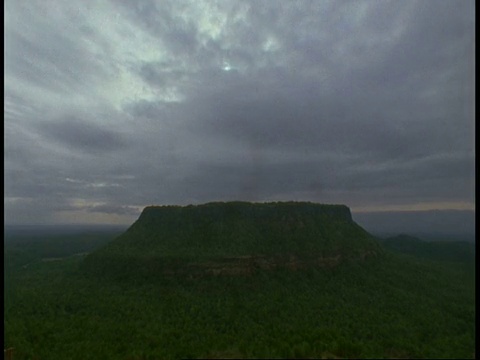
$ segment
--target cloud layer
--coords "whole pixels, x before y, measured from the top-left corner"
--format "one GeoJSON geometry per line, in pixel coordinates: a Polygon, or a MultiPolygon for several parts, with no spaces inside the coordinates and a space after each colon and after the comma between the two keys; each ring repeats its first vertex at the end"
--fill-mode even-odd
{"type": "Polygon", "coordinates": [[[5,7],[5,222],[10,223],[93,222],[132,222],[144,205],[197,203],[218,200],[304,200],[329,203],[344,203],[358,211],[403,208],[434,208],[473,209],[474,201],[474,2],[398,1],[306,1],[284,2],[258,1],[107,1],[78,3],[7,0],[5,7]]]}

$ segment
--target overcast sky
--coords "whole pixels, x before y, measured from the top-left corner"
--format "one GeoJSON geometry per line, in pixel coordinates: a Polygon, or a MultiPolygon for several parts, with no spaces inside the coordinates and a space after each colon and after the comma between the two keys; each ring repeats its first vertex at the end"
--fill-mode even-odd
{"type": "Polygon", "coordinates": [[[474,1],[321,1],[178,1],[42,1],[5,0],[4,158],[5,223],[132,223],[145,205],[186,204],[231,200],[268,201],[290,200],[345,204],[355,211],[446,209],[474,209],[474,1]]]}

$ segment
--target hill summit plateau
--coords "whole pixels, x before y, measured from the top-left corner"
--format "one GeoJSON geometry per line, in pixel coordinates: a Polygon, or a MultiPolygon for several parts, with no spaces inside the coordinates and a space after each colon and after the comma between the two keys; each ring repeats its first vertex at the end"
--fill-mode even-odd
{"type": "Polygon", "coordinates": [[[378,256],[383,250],[375,238],[353,221],[349,208],[343,205],[328,205],[305,202],[283,202],[261,203],[237,202],[215,202],[201,205],[175,206],[150,206],[145,208],[136,222],[123,234],[85,259],[84,267],[89,273],[121,276],[158,276],[184,273],[189,275],[210,274],[249,274],[260,269],[286,268],[295,269],[310,267],[332,267],[348,261],[356,261],[378,256]]]}

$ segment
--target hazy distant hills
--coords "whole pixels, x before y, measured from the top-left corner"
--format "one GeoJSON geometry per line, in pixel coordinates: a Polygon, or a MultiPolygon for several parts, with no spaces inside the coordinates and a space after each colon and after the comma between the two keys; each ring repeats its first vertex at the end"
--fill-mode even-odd
{"type": "Polygon", "coordinates": [[[121,232],[125,231],[128,227],[127,225],[91,224],[47,224],[41,225],[37,224],[31,225],[12,225],[6,224],[4,227],[4,235],[6,240],[14,237],[16,242],[20,238],[36,238],[41,237],[41,238],[54,236],[58,237],[63,236],[77,235],[82,233],[86,233],[90,234],[95,233],[102,233],[121,232]]]}
{"type": "Polygon", "coordinates": [[[430,211],[398,211],[358,213],[353,214],[354,220],[371,233],[375,235],[386,236],[392,236],[405,233],[417,236],[424,240],[456,240],[475,241],[475,211],[464,210],[434,210],[430,211]]]}
{"type": "MultiPolygon", "coordinates": [[[[433,211],[396,211],[374,212],[353,212],[353,220],[370,233],[377,236],[384,237],[395,236],[399,234],[411,234],[427,241],[434,240],[456,240],[475,241],[475,211],[461,210],[435,210],[433,211]]],[[[119,225],[73,224],[27,225],[20,225],[4,224],[4,236],[32,236],[56,234],[62,234],[66,235],[83,232],[125,231],[131,224],[119,225]]]]}
{"type": "Polygon", "coordinates": [[[153,206],[145,208],[138,220],[123,234],[103,248],[88,256],[85,261],[86,268],[95,273],[118,272],[149,272],[167,271],[175,264],[179,266],[196,264],[196,267],[209,267],[213,272],[230,271],[250,271],[252,267],[269,268],[279,266],[295,267],[310,266],[332,266],[351,259],[362,259],[380,254],[383,249],[375,238],[353,221],[348,207],[341,205],[325,205],[301,202],[254,203],[240,202],[219,202],[193,206],[153,206]],[[212,264],[222,262],[226,266],[220,267],[212,264]]]}
{"type": "Polygon", "coordinates": [[[381,242],[385,248],[395,252],[411,255],[422,258],[441,261],[452,261],[468,263],[473,263],[475,260],[475,243],[463,241],[445,241],[427,242],[415,237],[403,234],[381,240],[381,242]]]}

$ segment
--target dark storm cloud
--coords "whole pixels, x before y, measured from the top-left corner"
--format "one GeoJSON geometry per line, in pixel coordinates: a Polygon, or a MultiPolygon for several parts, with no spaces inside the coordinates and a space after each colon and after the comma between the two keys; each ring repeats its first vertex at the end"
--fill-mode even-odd
{"type": "Polygon", "coordinates": [[[64,120],[43,124],[40,130],[50,140],[60,142],[68,148],[72,147],[86,152],[101,153],[107,151],[114,151],[126,146],[127,142],[121,134],[101,126],[74,118],[70,118],[64,120]]]}
{"type": "MultiPolygon", "coordinates": [[[[36,86],[38,91],[75,92],[81,92],[85,87],[94,85],[98,76],[104,75],[110,71],[101,67],[99,60],[100,54],[93,55],[85,51],[84,44],[92,38],[78,25],[81,20],[70,11],[65,11],[65,18],[63,22],[48,21],[48,17],[54,9],[54,3],[16,3],[10,1],[6,3],[5,52],[5,67],[9,76],[14,76],[17,81],[36,86]]],[[[102,48],[106,48],[105,43],[101,43],[102,48]]]]}
{"type": "Polygon", "coordinates": [[[40,88],[44,88],[60,91],[68,90],[68,86],[76,87],[84,78],[82,73],[75,67],[79,65],[79,62],[75,55],[79,51],[74,46],[64,39],[61,34],[52,34],[55,38],[51,47],[45,48],[40,44],[27,39],[21,34],[12,34],[10,38],[11,42],[15,43],[15,51],[6,56],[6,66],[17,76],[35,84],[40,88]],[[71,67],[65,67],[65,64],[71,64],[71,67]],[[59,73],[59,70],[63,67],[64,71],[59,73]],[[71,48],[65,52],[65,48],[71,48]],[[26,56],[21,54],[29,54],[26,56]]]}
{"type": "Polygon", "coordinates": [[[27,5],[11,1],[6,4],[5,109],[5,209],[19,215],[28,205],[50,200],[48,213],[53,220],[55,211],[82,211],[93,214],[134,215],[144,205],[171,203],[185,204],[217,200],[304,200],[339,203],[361,208],[429,203],[473,204],[474,156],[473,76],[474,2],[393,1],[375,2],[302,1],[275,3],[268,1],[220,2],[185,1],[101,2],[96,5],[53,7],[40,2],[27,5]]]}
{"type": "Polygon", "coordinates": [[[140,3],[134,3],[127,1],[120,1],[119,5],[124,6],[128,14],[135,19],[137,24],[157,38],[172,51],[176,54],[184,54],[194,51],[197,46],[197,40],[196,38],[197,32],[191,21],[187,21],[180,16],[182,9],[185,5],[178,4],[177,6],[172,2],[158,3],[154,1],[147,0],[140,3]]]}

